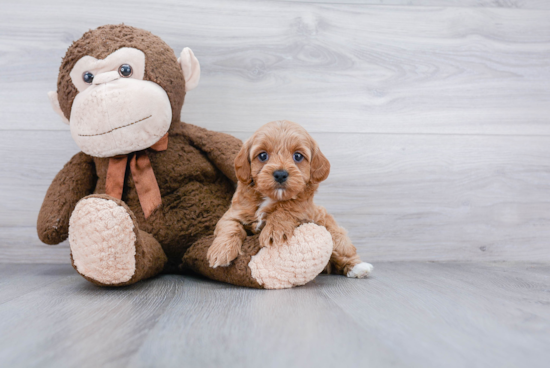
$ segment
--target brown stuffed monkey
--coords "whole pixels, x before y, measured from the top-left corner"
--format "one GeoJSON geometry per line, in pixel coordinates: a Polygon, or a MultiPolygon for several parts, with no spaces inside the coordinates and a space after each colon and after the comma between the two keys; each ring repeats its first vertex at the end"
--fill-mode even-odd
{"type": "Polygon", "coordinates": [[[87,32],[70,46],[60,68],[56,92],[49,93],[53,108],[70,127],[72,137],[82,151],[75,155],[56,176],[48,190],[38,217],[37,227],[39,238],[46,244],[57,244],[69,238],[73,266],[83,277],[97,285],[108,286],[128,285],[161,273],[193,271],[210,278],[239,285],[260,288],[281,288],[304,284],[314,278],[327,264],[332,246],[330,235],[324,228],[311,224],[301,226],[288,244],[292,252],[282,252],[276,249],[261,249],[255,236],[248,237],[243,245],[242,254],[228,267],[209,268],[206,255],[216,223],[229,207],[235,188],[234,160],[242,145],[241,141],[229,135],[204,129],[180,121],[180,114],[186,92],[197,86],[200,75],[200,66],[192,51],[186,47],[177,59],[170,47],[159,38],[147,31],[123,25],[107,25],[87,32]]]}

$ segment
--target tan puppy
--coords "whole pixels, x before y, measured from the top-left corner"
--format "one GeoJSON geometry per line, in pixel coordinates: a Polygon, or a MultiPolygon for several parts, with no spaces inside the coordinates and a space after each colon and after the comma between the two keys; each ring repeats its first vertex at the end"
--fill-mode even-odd
{"type": "Polygon", "coordinates": [[[314,194],[320,183],[328,177],[330,170],[330,163],[320,150],[315,140],[298,124],[287,121],[276,121],[265,125],[246,141],[235,160],[236,175],[239,180],[237,190],[233,197],[231,207],[218,222],[215,231],[215,238],[207,254],[210,267],[227,266],[240,254],[242,244],[248,233],[260,233],[259,239],[261,247],[276,246],[291,238],[295,229],[301,224],[311,222],[324,227],[331,233],[334,244],[330,262],[326,269],[327,273],[336,273],[359,278],[367,276],[372,270],[372,265],[361,262],[354,246],[343,228],[339,226],[325,208],[315,205],[313,201],[314,194]]]}

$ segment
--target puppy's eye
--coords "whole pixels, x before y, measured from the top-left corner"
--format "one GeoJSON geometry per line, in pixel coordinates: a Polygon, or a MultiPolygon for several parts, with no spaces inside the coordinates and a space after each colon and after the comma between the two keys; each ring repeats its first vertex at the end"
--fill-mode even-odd
{"type": "Polygon", "coordinates": [[[84,72],[82,76],[83,81],[88,84],[91,84],[93,82],[94,76],[91,72],[84,72]]]}
{"type": "Polygon", "coordinates": [[[263,162],[267,161],[269,157],[267,153],[266,152],[262,152],[258,155],[258,159],[262,162],[263,162]]]}
{"type": "Polygon", "coordinates": [[[302,161],[304,157],[301,153],[297,152],[295,152],[293,156],[295,162],[299,162],[298,163],[302,161]]]}
{"type": "Polygon", "coordinates": [[[129,77],[132,75],[133,71],[131,66],[127,64],[124,64],[119,67],[119,74],[123,77],[129,77]]]}

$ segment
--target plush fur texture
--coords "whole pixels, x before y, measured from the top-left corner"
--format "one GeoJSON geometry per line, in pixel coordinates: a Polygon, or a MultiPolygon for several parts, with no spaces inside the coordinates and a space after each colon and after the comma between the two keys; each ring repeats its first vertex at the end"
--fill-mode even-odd
{"type": "Polygon", "coordinates": [[[71,217],[70,222],[69,242],[75,266],[80,273],[105,284],[118,284],[130,280],[136,270],[136,241],[139,235],[130,215],[123,207],[118,205],[115,201],[91,197],[87,197],[79,201],[71,217]]]}
{"type": "Polygon", "coordinates": [[[242,254],[233,261],[230,266],[214,268],[210,267],[206,256],[208,250],[215,236],[211,235],[203,238],[195,243],[185,254],[181,268],[183,271],[190,270],[194,272],[205,276],[211,279],[232,284],[255,288],[264,288],[252,275],[249,265],[251,258],[259,252],[261,248],[258,240],[258,236],[250,236],[245,239],[242,246],[242,254]]]}
{"type": "Polygon", "coordinates": [[[314,139],[298,124],[287,121],[276,121],[264,125],[244,144],[235,161],[235,167],[239,182],[231,207],[217,224],[215,232],[215,239],[207,254],[211,267],[226,266],[240,254],[242,241],[246,235],[246,230],[254,232],[260,231],[259,242],[262,247],[281,247],[293,237],[295,229],[301,224],[311,222],[326,227],[332,236],[334,247],[329,268],[332,272],[346,275],[353,267],[361,262],[351,241],[344,230],[324,208],[316,205],[313,201],[314,194],[320,183],[328,177],[330,170],[330,163],[322,153],[314,139]],[[284,172],[286,176],[283,181],[278,181],[277,176],[284,172]]]}
{"type": "MultiPolygon", "coordinates": [[[[309,244],[312,254],[304,257],[313,261],[294,264],[303,268],[296,271],[299,277],[292,274],[289,258],[293,251],[279,252],[282,258],[275,263],[270,252],[259,253],[258,237],[249,237],[241,249],[242,256],[234,262],[233,267],[213,269],[208,266],[206,254],[213,240],[212,234],[216,224],[229,207],[237,179],[234,167],[235,159],[242,146],[241,141],[229,135],[211,131],[179,121],[186,89],[183,73],[188,69],[193,71],[185,78],[194,86],[198,81],[200,70],[191,50],[184,50],[179,62],[170,48],[159,38],[146,31],[123,25],[109,25],[87,32],[69,48],[60,68],[57,93],[49,93],[55,109],[69,119],[78,90],[69,77],[74,66],[84,55],[103,60],[121,48],[130,47],[141,51],[146,55],[143,79],[161,87],[167,93],[172,112],[167,149],[162,151],[146,149],[160,192],[162,204],[146,220],[140,203],[133,177],[126,168],[121,200],[105,195],[109,158],[99,152],[93,157],[82,152],[75,155],[56,176],[47,192],[38,217],[37,228],[39,239],[48,244],[57,244],[69,237],[72,252],[71,259],[74,267],[83,277],[95,284],[105,286],[119,286],[128,285],[163,272],[183,272],[194,271],[217,280],[250,287],[285,287],[306,282],[317,274],[320,260],[318,249],[320,244],[309,244]],[[249,265],[256,254],[254,265],[255,278],[249,265]],[[290,281],[285,284],[279,280],[287,275],[290,281]]],[[[109,84],[116,79],[111,71],[104,71],[102,83],[109,84]]],[[[88,115],[82,110],[78,115],[83,119],[88,115]]],[[[307,245],[303,244],[296,249],[306,249],[307,245]]]]}
{"type": "Polygon", "coordinates": [[[134,214],[124,202],[103,194],[86,196],[79,202],[71,218],[71,224],[76,215],[84,221],[97,220],[97,206],[103,210],[101,222],[108,220],[105,228],[112,229],[111,234],[105,234],[104,230],[91,223],[87,225],[96,227],[95,232],[81,227],[70,228],[70,236],[74,235],[74,231],[82,233],[76,236],[86,239],[87,247],[79,252],[74,252],[75,244],[71,243],[71,260],[74,268],[85,278],[96,285],[105,286],[125,286],[156,275],[163,271],[168,261],[164,251],[158,241],[151,235],[139,229],[134,214]],[[129,236],[135,242],[129,243],[117,233],[116,229],[126,224],[116,218],[129,218],[131,219],[134,236],[129,236]],[[126,257],[133,254],[134,260],[128,264],[133,264],[133,272],[128,280],[129,271],[123,278],[120,269],[124,268],[124,264],[119,257],[126,257]],[[107,235],[119,238],[120,242],[112,242],[107,235]],[[79,264],[85,268],[80,268],[79,264]]]}
{"type": "Polygon", "coordinates": [[[330,234],[325,228],[312,224],[304,224],[295,231],[294,237],[280,247],[261,247],[258,235],[248,236],[242,244],[241,253],[229,266],[213,268],[209,265],[206,255],[214,237],[205,237],[193,245],[186,253],[183,260],[183,268],[192,270],[215,280],[249,287],[271,289],[277,289],[288,288],[305,284],[313,279],[324,269],[330,258],[333,244],[330,234]]]}
{"type": "Polygon", "coordinates": [[[280,289],[303,285],[310,281],[323,271],[330,259],[333,247],[333,242],[330,233],[323,227],[318,226],[309,222],[298,227],[289,241],[277,246],[263,247],[251,260],[249,264],[252,277],[266,289],[280,289]]]}
{"type": "Polygon", "coordinates": [[[76,63],[83,57],[88,55],[99,59],[103,59],[123,47],[135,48],[144,52],[146,57],[144,80],[152,81],[162,87],[168,95],[172,108],[172,122],[178,122],[185,97],[185,83],[181,68],[173,51],[162,39],[145,30],[123,25],[106,25],[87,32],[70,46],[63,59],[58,78],[57,86],[59,102],[62,111],[68,119],[71,114],[71,109],[74,99],[79,92],[71,81],[70,74],[76,63]]]}
{"type": "Polygon", "coordinates": [[[167,94],[161,86],[151,81],[143,80],[145,69],[145,55],[141,50],[125,47],[116,51],[103,60],[87,56],[77,62],[71,73],[71,81],[79,91],[71,106],[70,126],[73,139],[83,152],[95,157],[108,157],[125,154],[146,149],[155,144],[169,129],[172,119],[172,108],[167,94]],[[122,76],[117,69],[124,64],[130,65],[132,72],[128,77],[122,76]],[[82,76],[87,72],[94,74],[92,83],[86,83],[82,76]]]}
{"type": "MultiPolygon", "coordinates": [[[[101,27],[88,32],[69,48],[60,68],[58,83],[58,98],[61,109],[66,117],[70,117],[72,103],[78,93],[69,76],[71,69],[80,58],[87,55],[103,60],[111,53],[123,47],[132,47],[144,52],[146,59],[144,78],[161,86],[169,97],[173,113],[167,150],[159,152],[147,150],[161,192],[162,204],[146,221],[140,205],[132,175],[126,175],[121,203],[133,219],[136,233],[144,232],[140,239],[151,237],[160,244],[167,260],[163,266],[166,271],[177,271],[185,251],[195,242],[203,237],[211,235],[218,220],[228,208],[233,194],[236,178],[233,167],[234,158],[242,145],[241,141],[229,135],[211,131],[178,121],[185,94],[185,84],[181,67],[171,49],[159,38],[146,31],[122,25],[101,27]]],[[[91,194],[104,194],[109,158],[92,157],[81,152],[74,156],[57,175],[47,192],[38,219],[37,228],[40,239],[48,244],[56,244],[68,238],[69,220],[78,201],[91,194]]],[[[138,258],[136,267],[147,267],[158,270],[155,264],[141,265],[138,258]]],[[[154,242],[143,241],[140,246],[151,247],[154,242]]],[[[139,271],[140,275],[152,275],[146,271],[139,271]]],[[[77,271],[80,260],[76,259],[77,271]]],[[[131,281],[139,281],[133,277],[131,281]]],[[[93,281],[101,285],[99,280],[93,281]]]]}
{"type": "MultiPolygon", "coordinates": [[[[230,168],[241,145],[240,141],[223,133],[210,132],[205,129],[183,123],[176,123],[170,128],[168,150],[160,152],[148,152],[162,196],[163,205],[146,220],[142,210],[131,174],[126,176],[122,199],[135,215],[138,228],[150,234],[159,241],[172,263],[179,264],[186,249],[199,239],[212,233],[218,220],[228,208],[234,191],[234,185],[231,179],[236,180],[233,170],[227,171],[227,175],[220,170],[230,168]],[[199,148],[207,147],[205,152],[199,148]]],[[[89,194],[104,194],[108,164],[108,158],[93,158],[79,152],[57,175],[47,193],[40,212],[38,222],[38,231],[40,239],[48,244],[56,244],[67,239],[70,215],[79,200],[89,194]]]]}

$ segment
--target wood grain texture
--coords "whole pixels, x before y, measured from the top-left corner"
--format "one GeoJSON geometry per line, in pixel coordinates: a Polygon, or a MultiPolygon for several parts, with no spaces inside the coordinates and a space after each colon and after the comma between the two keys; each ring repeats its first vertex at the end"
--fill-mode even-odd
{"type": "Polygon", "coordinates": [[[69,45],[87,30],[103,24],[123,22],[150,30],[161,37],[178,53],[185,46],[191,47],[202,63],[201,85],[188,96],[182,118],[214,130],[251,131],[258,123],[285,118],[299,122],[312,132],[335,132],[502,134],[550,134],[547,118],[550,99],[550,11],[506,8],[386,7],[351,4],[318,4],[304,3],[206,0],[202,1],[96,1],[92,9],[77,1],[66,3],[16,0],[2,2],[0,20],[0,62],[3,72],[0,76],[1,130],[67,129],[50,109],[45,93],[55,88],[60,59],[69,45]]]}
{"type": "Polygon", "coordinates": [[[70,275],[74,275],[74,270],[70,267],[60,267],[59,265],[37,264],[20,264],[0,263],[0,305],[9,301],[17,298],[30,292],[37,291],[57,281],[70,275]]]}
{"type": "Polygon", "coordinates": [[[306,3],[347,4],[368,5],[397,6],[452,7],[494,8],[534,9],[541,9],[550,10],[550,2],[543,0],[344,0],[340,1],[336,0],[274,0],[277,1],[284,1],[306,3]]]}
{"type": "MultiPolygon", "coordinates": [[[[331,162],[332,170],[328,180],[321,184],[315,203],[325,206],[348,231],[363,258],[367,260],[505,260],[550,261],[548,242],[550,233],[550,137],[538,137],[427,135],[317,134],[313,136],[331,162]]],[[[0,171],[8,174],[0,183],[0,256],[15,262],[68,262],[68,249],[40,245],[34,227],[43,196],[56,173],[77,149],[67,132],[5,132],[0,138],[0,156],[11,154],[29,158],[15,163],[7,161],[0,162],[0,171]],[[30,143],[25,145],[17,139],[30,143]]],[[[245,140],[251,133],[240,133],[238,137],[245,140]]]]}
{"type": "MultiPolygon", "coordinates": [[[[375,264],[374,277],[362,280],[350,279],[340,276],[321,276],[306,286],[288,290],[274,291],[245,289],[193,277],[173,275],[163,276],[125,288],[99,288],[87,282],[67,265],[12,265],[0,267],[0,280],[8,278],[8,284],[18,285],[21,292],[15,297],[0,302],[0,366],[113,367],[283,367],[319,367],[352,366],[399,367],[546,367],[550,354],[550,297],[547,290],[550,279],[549,265],[518,263],[485,264],[392,262],[375,264]]],[[[0,282],[0,293],[6,290],[0,282]]]]}
{"type": "Polygon", "coordinates": [[[353,317],[360,327],[379,337],[395,354],[405,359],[408,367],[546,367],[550,353],[547,348],[550,341],[550,299],[547,290],[550,274],[548,266],[543,266],[508,263],[487,265],[476,264],[436,263],[428,264],[408,263],[383,263],[376,267],[376,275],[372,283],[350,283],[344,278],[317,278],[325,294],[342,309],[353,317]]]}
{"type": "Polygon", "coordinates": [[[7,263],[14,263],[57,264],[61,263],[66,264],[70,264],[70,250],[68,240],[58,245],[50,246],[43,243],[38,239],[37,234],[36,226],[28,226],[26,227],[0,227],[0,261],[7,263]]]}
{"type": "MultiPolygon", "coordinates": [[[[118,367],[125,366],[130,356],[135,352],[170,300],[180,292],[183,280],[176,278],[142,282],[132,288],[100,289],[84,280],[76,272],[72,272],[61,279],[11,300],[0,305],[0,315],[4,316],[0,321],[0,365],[8,367],[26,366],[87,367],[118,367]]],[[[70,265],[60,269],[60,273],[69,272],[70,265]]],[[[41,280],[41,273],[37,272],[34,280],[41,280]]]]}

